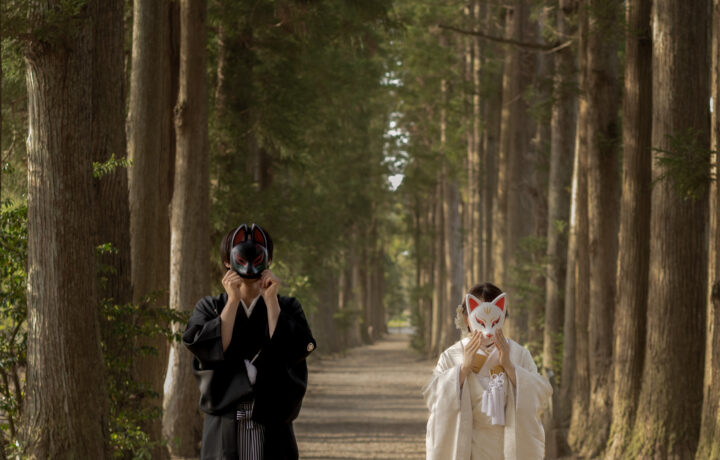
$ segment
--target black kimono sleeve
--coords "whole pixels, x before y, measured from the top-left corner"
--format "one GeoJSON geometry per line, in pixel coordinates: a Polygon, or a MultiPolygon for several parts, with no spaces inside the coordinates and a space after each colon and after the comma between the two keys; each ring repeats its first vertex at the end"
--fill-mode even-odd
{"type": "Polygon", "coordinates": [[[281,311],[273,336],[266,344],[256,364],[258,369],[257,383],[254,388],[256,397],[253,418],[260,422],[268,424],[281,423],[290,423],[298,416],[306,390],[308,374],[305,359],[317,347],[299,302],[295,298],[279,297],[281,311]]]}
{"type": "Polygon", "coordinates": [[[200,407],[205,413],[219,415],[232,411],[237,407],[238,402],[248,397],[253,392],[250,384],[244,364],[226,360],[222,345],[220,313],[224,305],[224,295],[216,297],[205,297],[198,302],[183,335],[183,343],[195,356],[193,363],[193,373],[197,381],[200,393],[200,407]]]}
{"type": "Polygon", "coordinates": [[[210,296],[206,296],[198,302],[189,321],[186,329],[183,335],[183,343],[200,361],[204,365],[208,365],[214,362],[222,361],[224,357],[221,334],[221,319],[219,315],[220,308],[216,305],[217,299],[210,296]]]}
{"type": "Polygon", "coordinates": [[[294,298],[281,298],[284,302],[285,306],[281,310],[274,333],[269,343],[267,352],[287,365],[292,366],[307,358],[310,353],[316,349],[316,343],[311,332],[306,318],[299,302],[294,298]]]}

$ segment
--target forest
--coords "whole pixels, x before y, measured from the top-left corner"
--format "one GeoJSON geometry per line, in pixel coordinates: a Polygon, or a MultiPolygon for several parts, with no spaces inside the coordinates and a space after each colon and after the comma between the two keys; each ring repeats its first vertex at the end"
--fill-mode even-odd
{"type": "Polygon", "coordinates": [[[258,222],[271,233],[276,249],[272,269],[283,282],[282,291],[301,300],[321,353],[329,355],[383,339],[392,323],[413,328],[412,347],[431,360],[461,337],[455,323],[456,309],[471,286],[488,280],[509,293],[506,335],[529,349],[555,391],[544,417],[547,458],[720,459],[720,191],[717,180],[720,121],[713,106],[720,97],[720,0],[166,0],[2,0],[1,12],[0,247],[0,459],[91,458],[165,459],[198,456],[202,427],[190,354],[178,340],[198,299],[221,291],[220,239],[241,223],[258,222]]]}

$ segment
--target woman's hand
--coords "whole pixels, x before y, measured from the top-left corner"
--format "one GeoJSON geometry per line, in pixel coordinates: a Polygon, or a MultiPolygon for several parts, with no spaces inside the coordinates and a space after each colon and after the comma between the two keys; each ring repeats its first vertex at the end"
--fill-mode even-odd
{"type": "Polygon", "coordinates": [[[499,353],[499,360],[512,384],[515,385],[516,377],[515,367],[510,357],[510,345],[506,338],[505,338],[501,328],[497,328],[495,332],[494,341],[499,353]]]}
{"type": "Polygon", "coordinates": [[[228,296],[228,300],[232,300],[235,302],[239,302],[241,298],[240,289],[242,282],[242,278],[233,270],[231,269],[227,271],[222,280],[222,284],[228,296]]]}
{"type": "Polygon", "coordinates": [[[481,334],[477,331],[473,331],[469,341],[464,349],[463,363],[460,370],[460,385],[462,386],[465,380],[471,371],[474,357],[481,345],[481,334]]]}

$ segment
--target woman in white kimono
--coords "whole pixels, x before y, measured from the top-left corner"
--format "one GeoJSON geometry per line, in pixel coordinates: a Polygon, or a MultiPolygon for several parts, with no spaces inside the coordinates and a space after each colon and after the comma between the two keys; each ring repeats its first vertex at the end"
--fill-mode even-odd
{"type": "Polygon", "coordinates": [[[429,382],[424,389],[424,395],[430,414],[427,426],[426,445],[427,460],[531,460],[544,458],[545,437],[539,413],[551,397],[552,389],[546,378],[539,374],[529,351],[515,342],[504,337],[501,327],[507,314],[506,294],[490,283],[475,285],[466,296],[462,305],[458,307],[458,326],[470,334],[443,352],[429,382]]]}

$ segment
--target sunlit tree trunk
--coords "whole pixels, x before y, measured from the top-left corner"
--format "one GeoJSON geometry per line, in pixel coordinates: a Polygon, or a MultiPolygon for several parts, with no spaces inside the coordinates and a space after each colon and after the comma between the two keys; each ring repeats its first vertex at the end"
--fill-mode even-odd
{"type": "Polygon", "coordinates": [[[570,394],[571,403],[571,417],[568,434],[568,444],[576,453],[580,448],[581,444],[587,434],[587,419],[589,404],[589,392],[590,388],[588,362],[588,314],[590,298],[589,289],[588,223],[587,170],[587,140],[588,118],[588,101],[586,97],[587,79],[587,45],[588,17],[587,5],[581,5],[578,11],[578,59],[579,91],[575,154],[577,164],[574,181],[572,207],[576,215],[576,224],[571,230],[575,237],[574,247],[570,247],[568,259],[572,258],[570,251],[574,251],[575,269],[572,274],[575,294],[574,303],[574,369],[570,394]]]}
{"type": "MultiPolygon", "coordinates": [[[[536,68],[534,53],[515,46],[506,46],[503,81],[501,127],[495,201],[493,205],[493,237],[492,241],[493,255],[493,281],[503,289],[509,290],[509,285],[516,281],[510,271],[515,264],[516,253],[522,239],[530,234],[532,226],[532,200],[528,183],[523,170],[524,166],[523,157],[530,149],[530,133],[534,131],[524,96],[534,77],[536,68]]],[[[524,0],[516,0],[511,10],[506,11],[506,37],[523,41],[532,41],[534,34],[529,17],[529,7],[524,0]]],[[[506,335],[523,344],[527,337],[527,308],[522,308],[519,302],[514,304],[511,296],[510,305],[512,320],[505,325],[506,335]]]]}
{"type": "MultiPolygon", "coordinates": [[[[553,417],[557,435],[550,439],[555,445],[557,456],[568,454],[570,450],[567,441],[572,411],[576,353],[576,341],[575,320],[577,293],[576,289],[578,264],[577,265],[578,247],[577,233],[578,229],[579,188],[580,172],[579,150],[576,146],[574,151],[570,217],[568,228],[567,267],[565,274],[562,360],[562,372],[560,376],[558,396],[553,393],[553,417]]],[[[579,144],[580,137],[575,135],[575,144],[579,144]]],[[[576,123],[576,128],[580,127],[576,123]]]]}
{"type": "MultiPolygon", "coordinates": [[[[170,307],[180,311],[191,311],[199,299],[206,295],[210,287],[208,270],[201,268],[207,266],[209,255],[209,205],[208,96],[206,69],[206,18],[207,6],[205,0],[180,0],[180,74],[178,98],[175,110],[175,124],[177,149],[174,185],[171,212],[170,307]]],[[[181,343],[173,343],[173,359],[168,369],[171,374],[169,393],[165,406],[164,431],[170,442],[170,448],[173,455],[189,457],[197,455],[198,446],[201,436],[201,418],[198,411],[198,391],[192,371],[192,355],[181,343]]]]}
{"type": "MultiPolygon", "coordinates": [[[[642,385],[629,456],[637,458],[692,458],[697,446],[702,411],[706,316],[707,261],[708,257],[706,244],[707,190],[692,198],[685,198],[677,186],[678,176],[687,172],[669,169],[657,161],[652,161],[653,182],[650,233],[649,279],[647,313],[647,337],[642,385]]],[[[653,43],[652,78],[652,146],[698,168],[710,168],[697,152],[707,152],[709,147],[708,80],[708,2],[701,0],[685,3],[662,0],[655,0],[652,11],[653,43]]]]}
{"type": "MultiPolygon", "coordinates": [[[[517,50],[507,45],[503,55],[504,67],[502,79],[502,98],[500,120],[500,131],[496,160],[496,178],[494,193],[492,220],[492,238],[491,255],[493,274],[493,282],[503,288],[506,277],[506,264],[508,229],[507,202],[508,204],[510,154],[512,138],[513,114],[514,104],[509,102],[518,98],[519,89],[517,87],[518,77],[517,50]]],[[[514,37],[515,24],[518,14],[515,8],[505,12],[505,36],[514,37]]]]}
{"type": "MultiPolygon", "coordinates": [[[[534,95],[530,109],[537,114],[533,117],[535,128],[534,135],[529,148],[524,150],[522,163],[525,170],[533,170],[526,179],[528,186],[526,190],[526,197],[531,199],[532,221],[531,230],[528,236],[538,243],[547,237],[549,170],[552,113],[549,109],[553,99],[553,89],[554,53],[536,53],[536,60],[538,64],[533,83],[534,95]]],[[[542,250],[534,244],[532,250],[528,251],[530,258],[517,260],[517,264],[533,264],[528,281],[531,294],[526,302],[528,314],[527,345],[533,355],[541,356],[543,349],[546,274],[536,268],[542,265],[546,255],[546,250],[542,250]]],[[[538,21],[531,23],[536,30],[534,41],[538,43],[544,42],[543,30],[555,30],[557,21],[550,16],[551,8],[545,5],[538,11],[538,21]]]]}
{"type": "Polygon", "coordinates": [[[587,79],[588,125],[587,129],[590,284],[589,320],[588,325],[590,386],[589,429],[583,440],[581,454],[591,457],[598,455],[604,448],[609,434],[612,400],[612,374],[613,322],[615,291],[618,228],[619,188],[619,99],[617,54],[621,4],[619,0],[592,0],[590,4],[587,53],[587,79]]]}
{"type": "MultiPolygon", "coordinates": [[[[556,53],[555,59],[554,92],[554,102],[552,112],[550,142],[550,168],[548,184],[548,217],[546,230],[547,240],[547,274],[545,280],[545,303],[543,349],[543,368],[554,389],[552,403],[552,432],[548,434],[548,447],[552,444],[557,455],[562,443],[559,431],[562,423],[560,406],[563,402],[558,386],[558,378],[560,377],[563,339],[564,307],[564,294],[568,253],[568,244],[570,204],[570,189],[573,170],[567,166],[573,163],[573,151],[575,143],[577,71],[573,47],[566,47],[556,53]]],[[[571,25],[576,19],[577,3],[573,0],[559,0],[556,18],[558,37],[560,41],[568,40],[575,31],[571,25]]],[[[564,381],[566,368],[562,368],[562,377],[564,381]]]]}
{"type": "MultiPolygon", "coordinates": [[[[172,122],[173,91],[170,12],[171,6],[167,0],[148,2],[138,0],[134,2],[132,49],[128,115],[126,124],[128,156],[132,164],[128,171],[132,271],[133,301],[147,309],[168,305],[170,232],[168,211],[172,186],[173,156],[174,144],[172,122]]],[[[157,395],[162,395],[168,356],[168,345],[165,338],[159,335],[154,337],[140,337],[137,345],[141,347],[153,347],[157,354],[138,356],[133,360],[134,379],[148,385],[157,395]]],[[[153,441],[160,442],[162,438],[162,419],[148,419],[143,428],[153,441]]],[[[163,401],[145,393],[143,405],[162,407],[163,401]]],[[[153,451],[153,456],[159,459],[168,458],[167,449],[160,444],[153,451]]]]}
{"type": "Polygon", "coordinates": [[[706,348],[704,398],[700,439],[696,455],[697,460],[720,457],[720,186],[718,186],[718,151],[720,147],[720,117],[718,117],[718,101],[720,97],[720,0],[713,0],[712,11],[711,74],[711,94],[714,106],[711,117],[711,130],[712,170],[715,180],[711,183],[710,196],[710,233],[709,243],[707,339],[706,348]]]}
{"type": "Polygon", "coordinates": [[[93,117],[97,108],[93,106],[93,22],[97,20],[98,4],[92,1],[73,12],[61,0],[31,3],[28,18],[34,34],[27,39],[25,53],[28,106],[28,291],[28,339],[23,436],[27,456],[32,459],[66,459],[85,458],[102,459],[107,457],[108,399],[100,340],[93,220],[88,218],[88,211],[93,209],[92,147],[93,117]],[[50,27],[63,14],[72,19],[73,28],[50,27]]]}
{"type": "Polygon", "coordinates": [[[652,100],[652,44],[650,32],[651,0],[634,0],[626,2],[625,71],[625,83],[623,95],[623,165],[617,279],[617,289],[614,332],[615,336],[613,403],[612,422],[606,458],[622,458],[630,439],[640,389],[645,348],[645,323],[647,303],[650,220],[652,100]]]}

